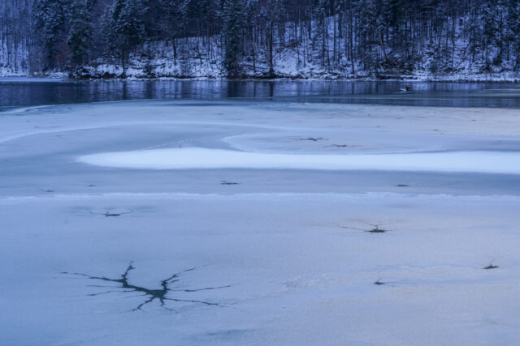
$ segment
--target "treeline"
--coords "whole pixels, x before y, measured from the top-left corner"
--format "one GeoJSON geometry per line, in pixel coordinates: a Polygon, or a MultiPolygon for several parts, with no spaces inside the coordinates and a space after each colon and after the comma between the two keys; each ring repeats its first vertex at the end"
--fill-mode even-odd
{"type": "Polygon", "coordinates": [[[16,1],[10,0],[0,0],[0,69],[5,66],[11,68],[14,72],[28,70],[28,53],[31,42],[31,8],[32,0],[20,0],[16,1]]]}
{"type": "Polygon", "coordinates": [[[168,58],[188,64],[197,60],[215,60],[226,76],[235,77],[248,75],[276,77],[278,67],[284,59],[293,59],[296,71],[310,66],[346,75],[364,74],[376,76],[387,73],[409,73],[421,68],[430,73],[451,73],[464,69],[478,72],[507,70],[516,71],[520,69],[520,0],[512,0],[231,0],[0,0],[0,63],[36,71],[80,71],[83,67],[110,61],[122,67],[122,76],[134,60],[148,61],[148,72],[152,74],[158,47],[172,51],[168,58]]]}

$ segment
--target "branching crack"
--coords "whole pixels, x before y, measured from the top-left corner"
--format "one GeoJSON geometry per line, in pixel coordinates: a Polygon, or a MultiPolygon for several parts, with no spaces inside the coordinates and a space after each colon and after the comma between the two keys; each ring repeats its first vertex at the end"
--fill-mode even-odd
{"type": "Polygon", "coordinates": [[[174,311],[176,310],[167,306],[167,302],[182,303],[192,303],[210,306],[224,307],[224,305],[205,300],[173,298],[168,295],[171,292],[184,292],[189,293],[227,288],[231,286],[206,287],[191,289],[173,289],[170,286],[180,281],[180,277],[182,274],[196,270],[196,268],[192,268],[176,273],[161,281],[160,282],[160,288],[156,289],[152,289],[140,286],[134,285],[129,282],[129,275],[130,271],[134,270],[133,262],[131,262],[121,277],[116,279],[100,276],[93,276],[85,274],[72,272],[62,272],[62,274],[69,275],[79,276],[94,280],[116,283],[120,286],[89,285],[89,287],[106,288],[112,289],[104,292],[90,294],[87,296],[95,296],[114,293],[139,293],[146,299],[136,307],[130,311],[142,310],[144,306],[158,300],[161,307],[167,310],[174,311]]]}

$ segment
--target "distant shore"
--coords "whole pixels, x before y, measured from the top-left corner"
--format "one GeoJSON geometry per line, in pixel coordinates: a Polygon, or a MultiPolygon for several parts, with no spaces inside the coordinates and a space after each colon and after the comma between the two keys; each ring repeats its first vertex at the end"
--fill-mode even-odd
{"type": "Polygon", "coordinates": [[[455,82],[459,83],[486,82],[509,83],[516,83],[520,82],[520,73],[513,72],[501,73],[472,74],[438,75],[406,75],[384,74],[377,76],[356,75],[334,76],[314,76],[310,77],[277,75],[273,77],[247,76],[231,78],[218,76],[195,76],[173,75],[157,75],[129,74],[124,77],[121,75],[111,74],[91,75],[79,77],[71,77],[69,73],[63,72],[55,72],[46,74],[30,76],[26,74],[0,75],[0,81],[32,81],[36,82],[63,81],[170,81],[210,80],[221,81],[288,81],[288,80],[300,82],[311,81],[350,81],[371,82],[376,81],[431,82],[455,82]]]}

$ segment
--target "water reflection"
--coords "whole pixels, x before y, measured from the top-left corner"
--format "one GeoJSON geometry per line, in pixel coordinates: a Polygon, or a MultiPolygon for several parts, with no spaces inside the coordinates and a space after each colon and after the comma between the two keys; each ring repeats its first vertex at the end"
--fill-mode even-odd
{"type": "Polygon", "coordinates": [[[0,79],[0,110],[14,107],[50,104],[79,103],[125,100],[148,99],[192,99],[207,100],[230,99],[263,101],[350,103],[423,106],[520,108],[520,85],[511,83],[454,83],[432,82],[372,82],[350,81],[127,81],[65,82],[14,82],[7,79],[0,79]],[[411,87],[411,92],[398,92],[407,85],[411,87]]]}

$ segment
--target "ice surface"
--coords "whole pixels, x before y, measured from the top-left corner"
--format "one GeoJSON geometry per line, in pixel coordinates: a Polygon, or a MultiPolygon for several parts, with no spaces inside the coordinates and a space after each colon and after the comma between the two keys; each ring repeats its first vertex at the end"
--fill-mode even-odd
{"type": "MultiPolygon", "coordinates": [[[[259,105],[250,103],[152,102],[143,101],[33,108],[0,114],[0,268],[1,345],[404,345],[510,345],[520,343],[519,269],[520,175],[503,173],[500,164],[481,162],[482,158],[516,157],[519,148],[520,118],[517,110],[459,109],[268,103],[259,105]],[[139,155],[149,159],[151,154],[178,153],[183,161],[194,147],[220,162],[213,167],[158,170],[99,166],[78,162],[78,158],[105,153],[129,153],[133,163],[139,155]],[[404,157],[455,155],[460,166],[473,168],[471,172],[402,171],[404,157]],[[376,156],[400,159],[373,163],[362,170],[315,170],[315,160],[376,156]],[[222,168],[222,152],[247,155],[239,158],[240,168],[222,168]],[[267,169],[264,162],[274,155],[284,158],[281,165],[267,169]],[[293,158],[302,158],[305,165],[296,170],[285,169],[293,158]],[[249,169],[248,159],[263,165],[263,169],[249,169]],[[383,163],[399,170],[382,170],[383,163]]],[[[193,162],[208,162],[208,156],[190,155],[193,162]]],[[[437,165],[443,161],[424,159],[423,165],[437,165]]],[[[501,161],[516,170],[518,160],[501,161]]]]}

